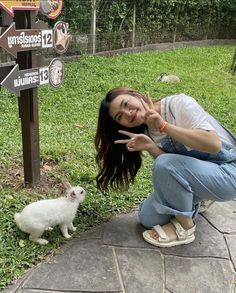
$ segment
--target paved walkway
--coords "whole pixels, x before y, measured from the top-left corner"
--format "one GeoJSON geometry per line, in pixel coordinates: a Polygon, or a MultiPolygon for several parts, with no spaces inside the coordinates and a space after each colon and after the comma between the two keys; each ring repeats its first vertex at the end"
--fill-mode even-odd
{"type": "Polygon", "coordinates": [[[32,270],[20,281],[16,285],[2,291],[6,293],[43,293],[75,292],[86,293],[90,292],[109,293],[116,292],[139,293],[236,293],[236,200],[225,203],[215,203],[202,215],[198,215],[197,222],[196,240],[192,244],[172,248],[160,249],[146,243],[142,238],[143,227],[139,226],[136,211],[115,217],[111,221],[100,226],[69,241],[63,247],[63,252],[53,257],[49,262],[41,264],[32,270]]]}

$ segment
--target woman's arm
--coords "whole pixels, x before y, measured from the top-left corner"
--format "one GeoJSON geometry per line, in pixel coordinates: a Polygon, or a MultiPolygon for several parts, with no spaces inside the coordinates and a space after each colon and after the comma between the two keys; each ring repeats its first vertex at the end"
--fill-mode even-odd
{"type": "MultiPolygon", "coordinates": [[[[151,100],[148,105],[143,102],[144,107],[146,110],[145,118],[148,125],[152,128],[158,130],[156,131],[164,132],[170,136],[170,137],[179,142],[190,148],[195,150],[202,151],[210,153],[218,153],[221,148],[221,142],[219,137],[215,130],[209,130],[198,128],[185,128],[171,124],[166,122],[160,114],[154,110],[151,100]]],[[[184,108],[184,104],[182,109],[180,109],[182,116],[186,116],[187,118],[191,117],[191,112],[193,109],[184,108]]]]}
{"type": "Polygon", "coordinates": [[[127,149],[132,152],[135,151],[148,151],[150,155],[154,158],[155,158],[161,154],[165,153],[155,144],[150,137],[144,134],[137,134],[122,130],[119,131],[119,132],[129,137],[129,139],[125,139],[117,140],[114,142],[117,144],[126,144],[127,149]]]}
{"type": "Polygon", "coordinates": [[[213,130],[209,130],[209,131],[201,129],[188,129],[179,127],[172,124],[167,124],[167,125],[164,131],[167,134],[175,140],[194,150],[202,151],[210,153],[217,153],[220,151],[221,147],[221,142],[219,137],[217,133],[213,130]]]}

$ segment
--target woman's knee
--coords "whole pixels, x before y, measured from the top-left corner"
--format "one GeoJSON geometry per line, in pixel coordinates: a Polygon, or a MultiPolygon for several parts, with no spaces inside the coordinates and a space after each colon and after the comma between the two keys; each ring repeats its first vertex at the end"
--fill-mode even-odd
{"type": "Polygon", "coordinates": [[[175,174],[177,172],[181,169],[182,170],[186,169],[189,165],[189,157],[177,154],[171,154],[167,153],[169,154],[163,154],[156,158],[153,164],[153,166],[152,173],[154,178],[158,179],[160,183],[162,182],[166,182],[167,177],[171,174],[175,174]]]}
{"type": "Polygon", "coordinates": [[[157,158],[155,160],[153,164],[152,175],[153,173],[153,177],[156,181],[157,179],[159,183],[165,182],[170,172],[170,171],[173,167],[173,155],[171,154],[164,154],[162,155],[161,155],[157,158]]]}
{"type": "Polygon", "coordinates": [[[168,154],[163,154],[159,156],[154,160],[153,167],[153,171],[157,170],[159,171],[160,169],[164,171],[170,169],[174,165],[176,165],[172,163],[177,160],[178,162],[180,155],[176,154],[166,153],[168,154]]]}

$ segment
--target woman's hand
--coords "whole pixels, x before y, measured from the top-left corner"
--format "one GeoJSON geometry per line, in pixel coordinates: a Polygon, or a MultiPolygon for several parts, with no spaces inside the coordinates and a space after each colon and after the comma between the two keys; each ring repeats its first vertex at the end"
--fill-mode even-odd
{"type": "Polygon", "coordinates": [[[123,134],[129,137],[129,139],[125,139],[117,140],[116,139],[115,144],[126,144],[127,149],[132,152],[135,151],[148,151],[154,158],[158,156],[160,154],[164,153],[161,149],[157,147],[150,137],[144,134],[139,134],[128,132],[129,131],[120,130],[119,133],[123,134]]]}
{"type": "Polygon", "coordinates": [[[147,103],[140,99],[146,112],[144,117],[145,119],[145,123],[150,127],[161,132],[165,131],[165,133],[177,141],[192,149],[205,152],[212,153],[218,153],[221,148],[221,142],[219,137],[214,130],[207,131],[203,129],[197,129],[188,128],[190,129],[180,127],[166,122],[157,111],[155,111],[152,100],[148,97],[147,103]]]}
{"type": "Polygon", "coordinates": [[[162,124],[166,122],[165,121],[162,117],[154,108],[154,107],[153,103],[148,94],[148,99],[147,103],[142,99],[141,98],[141,102],[146,112],[144,117],[145,121],[146,124],[151,128],[159,131],[160,128],[162,124]]]}

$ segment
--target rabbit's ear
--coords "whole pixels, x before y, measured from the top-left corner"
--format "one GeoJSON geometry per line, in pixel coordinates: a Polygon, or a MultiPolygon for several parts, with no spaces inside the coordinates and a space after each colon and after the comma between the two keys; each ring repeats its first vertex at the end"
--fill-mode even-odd
{"type": "Polygon", "coordinates": [[[66,178],[62,178],[62,180],[61,180],[63,185],[66,189],[67,190],[68,190],[72,187],[68,180],[66,178]]]}
{"type": "Polygon", "coordinates": [[[73,199],[76,198],[76,194],[74,190],[73,189],[70,193],[70,197],[73,199]]]}

